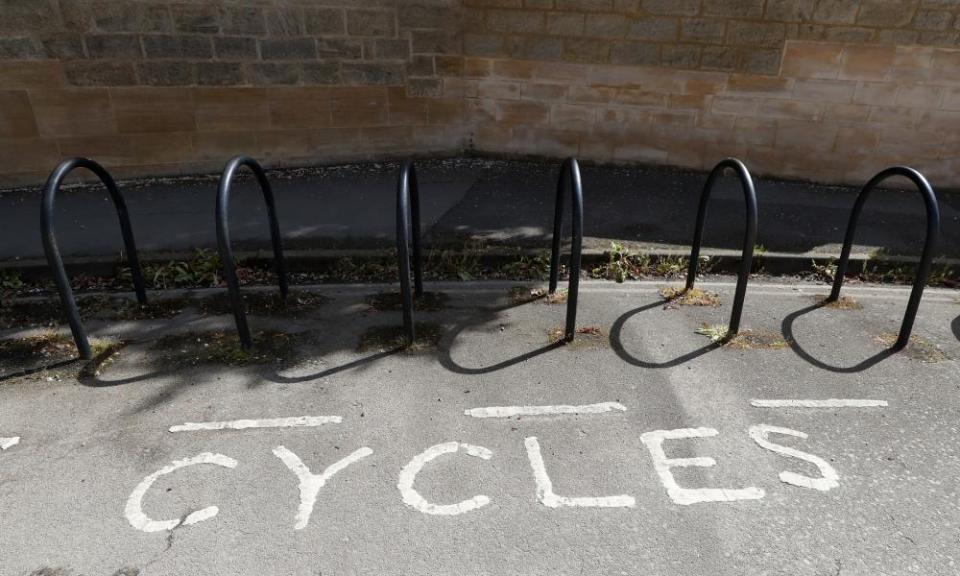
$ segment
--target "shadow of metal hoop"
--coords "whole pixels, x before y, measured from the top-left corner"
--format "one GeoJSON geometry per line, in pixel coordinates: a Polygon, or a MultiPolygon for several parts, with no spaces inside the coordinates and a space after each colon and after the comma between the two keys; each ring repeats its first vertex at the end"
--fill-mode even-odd
{"type": "Polygon", "coordinates": [[[865,203],[870,194],[880,183],[889,178],[899,176],[909,179],[921,194],[925,203],[927,219],[927,231],[923,250],[897,341],[892,346],[893,350],[902,350],[908,343],[930,269],[940,230],[940,214],[938,201],[934,191],[924,176],[915,169],[903,166],[895,166],[878,173],[862,189],[856,200],[851,213],[831,293],[827,300],[831,302],[839,298],[846,271],[858,221],[865,203]]]}
{"type": "Polygon", "coordinates": [[[92,353],[87,335],[83,325],[56,240],[53,219],[56,195],[65,177],[76,168],[84,168],[95,174],[107,189],[115,206],[119,219],[124,244],[127,252],[137,299],[141,305],[147,302],[143,277],[128,212],[123,198],[110,174],[98,163],[85,158],[76,158],[62,161],[50,175],[45,186],[42,200],[41,213],[42,240],[47,261],[53,275],[81,359],[92,359],[92,353]]]}
{"type": "Polygon", "coordinates": [[[253,344],[246,317],[246,313],[236,272],[236,264],[230,243],[229,222],[229,200],[232,181],[241,167],[246,166],[252,171],[261,188],[267,208],[276,271],[282,300],[288,296],[288,281],[274,199],[272,189],[262,168],[254,159],[239,155],[228,162],[222,174],[218,190],[216,208],[216,226],[218,250],[227,284],[231,304],[241,344],[244,349],[250,349],[253,344]]]}
{"type": "Polygon", "coordinates": [[[409,345],[415,341],[415,330],[413,304],[414,299],[423,295],[421,244],[420,240],[421,228],[419,194],[418,184],[415,167],[411,161],[405,161],[402,165],[397,188],[396,238],[403,313],[404,331],[409,345]],[[411,241],[412,243],[412,264],[414,280],[413,292],[411,288],[411,241]]]}
{"type": "Polygon", "coordinates": [[[563,206],[565,189],[568,182],[571,189],[572,201],[572,230],[570,267],[567,302],[566,323],[564,335],[564,341],[573,341],[576,333],[576,318],[579,282],[580,278],[583,228],[583,198],[581,177],[578,163],[575,158],[569,158],[563,163],[558,181],[555,208],[549,284],[549,293],[554,294],[557,288],[559,274],[563,213],[563,206]]]}
{"type": "Polygon", "coordinates": [[[738,177],[745,197],[746,217],[746,226],[743,239],[741,259],[732,311],[727,332],[727,337],[736,335],[739,329],[749,276],[752,266],[753,255],[757,232],[757,204],[755,188],[749,171],[739,159],[727,158],[718,163],[710,173],[701,195],[685,288],[690,291],[694,286],[698,269],[703,231],[708,203],[713,186],[726,169],[732,169],[738,177]]]}

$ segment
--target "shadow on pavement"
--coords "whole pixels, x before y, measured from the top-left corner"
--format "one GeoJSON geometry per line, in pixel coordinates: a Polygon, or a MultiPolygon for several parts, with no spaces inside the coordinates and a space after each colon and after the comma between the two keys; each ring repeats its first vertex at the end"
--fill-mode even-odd
{"type": "Polygon", "coordinates": [[[59,369],[81,361],[81,358],[71,358],[66,360],[61,361],[50,364],[35,366],[6,374],[0,375],[0,383],[17,378],[28,376],[45,371],[59,369]]]}
{"type": "Polygon", "coordinates": [[[497,318],[500,313],[535,301],[514,303],[503,306],[482,308],[467,321],[456,325],[446,333],[441,343],[438,360],[445,369],[458,374],[471,375],[486,374],[501,370],[521,363],[556,349],[562,348],[567,343],[561,340],[521,354],[512,358],[504,360],[490,366],[473,368],[460,365],[452,357],[453,343],[460,334],[469,327],[485,324],[497,318]]]}
{"type": "Polygon", "coordinates": [[[301,383],[323,378],[348,370],[361,367],[368,364],[402,352],[403,348],[398,347],[393,349],[382,351],[348,362],[344,364],[323,370],[319,372],[303,376],[290,377],[279,374],[275,369],[264,375],[264,378],[275,383],[301,383]]]}
{"type": "MultiPolygon", "coordinates": [[[[795,338],[793,326],[797,319],[820,308],[826,307],[827,302],[819,302],[800,309],[785,317],[781,326],[781,330],[786,342],[793,351],[804,360],[814,366],[834,373],[854,373],[863,371],[868,369],[896,353],[893,349],[887,348],[867,358],[852,366],[844,367],[830,365],[814,357],[799,344],[795,338]]],[[[957,321],[953,324],[956,333],[957,321]]]]}
{"type": "Polygon", "coordinates": [[[663,306],[663,301],[657,301],[629,311],[620,316],[612,325],[610,331],[610,341],[612,349],[624,361],[632,365],[647,368],[659,369],[674,367],[706,354],[711,351],[722,347],[722,343],[711,342],[704,346],[665,362],[652,362],[639,359],[628,352],[623,344],[622,335],[624,325],[633,317],[648,310],[663,306]]]}
{"type": "Polygon", "coordinates": [[[960,316],[958,316],[951,322],[951,328],[954,335],[957,340],[960,340],[960,316]]]}

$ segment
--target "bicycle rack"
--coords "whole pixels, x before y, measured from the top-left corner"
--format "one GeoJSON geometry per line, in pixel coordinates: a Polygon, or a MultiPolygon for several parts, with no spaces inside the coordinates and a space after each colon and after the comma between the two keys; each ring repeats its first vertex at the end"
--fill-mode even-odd
{"type": "Polygon", "coordinates": [[[565,185],[569,180],[572,200],[572,236],[565,333],[564,340],[568,342],[573,341],[576,333],[576,319],[578,292],[580,276],[583,223],[583,200],[581,176],[577,160],[571,157],[563,162],[558,182],[556,195],[549,286],[548,292],[554,295],[558,282],[565,185]]]}
{"type": "Polygon", "coordinates": [[[53,217],[56,195],[65,177],[76,168],[84,168],[95,174],[107,189],[115,206],[119,219],[124,244],[128,254],[134,286],[138,302],[143,306],[147,301],[142,273],[128,212],[123,198],[112,176],[98,163],[86,158],[72,158],[64,161],[55,168],[48,178],[43,194],[41,209],[42,240],[47,261],[53,273],[61,301],[66,313],[74,340],[81,358],[87,360],[93,358],[90,346],[56,240],[53,217]]]}
{"type": "Polygon", "coordinates": [[[419,194],[418,184],[415,167],[411,161],[405,161],[401,168],[397,191],[397,248],[403,315],[404,330],[409,344],[413,345],[415,338],[413,300],[423,295],[421,246],[420,239],[421,232],[419,194]],[[410,277],[411,267],[410,244],[412,238],[412,264],[414,279],[414,290],[411,295],[410,277]]]}
{"type": "Polygon", "coordinates": [[[925,203],[927,219],[927,231],[922,254],[897,340],[891,348],[895,350],[901,350],[908,344],[909,339],[930,270],[934,251],[938,240],[940,225],[940,216],[938,200],[934,191],[924,176],[915,169],[903,166],[894,166],[880,172],[869,181],[860,192],[853,207],[849,221],[840,258],[838,263],[832,290],[826,302],[834,302],[839,298],[847,267],[857,224],[864,204],[872,191],[882,182],[890,177],[901,176],[911,180],[923,197],[925,203]]]}
{"type": "Polygon", "coordinates": [[[236,173],[241,167],[246,166],[254,173],[263,194],[267,209],[276,270],[281,296],[285,300],[288,294],[288,282],[279,228],[272,189],[262,168],[254,159],[244,156],[237,156],[228,162],[222,174],[218,190],[215,215],[216,219],[218,252],[221,259],[230,299],[241,344],[244,349],[250,349],[253,344],[246,317],[246,313],[236,272],[236,265],[230,242],[228,213],[231,185],[236,173]]]}
{"type": "Polygon", "coordinates": [[[741,161],[733,158],[726,158],[716,165],[709,175],[700,199],[696,224],[685,289],[690,291],[694,286],[699,263],[699,257],[708,201],[714,184],[727,168],[734,170],[738,177],[745,197],[746,211],[746,229],[744,235],[740,266],[731,316],[726,337],[738,334],[749,275],[751,270],[757,231],[757,204],[755,188],[748,169],[741,161]]]}

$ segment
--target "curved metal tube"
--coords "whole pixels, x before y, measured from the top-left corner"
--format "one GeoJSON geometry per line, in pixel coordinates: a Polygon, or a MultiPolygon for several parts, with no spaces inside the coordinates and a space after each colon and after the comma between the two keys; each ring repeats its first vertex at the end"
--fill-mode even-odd
{"type": "Polygon", "coordinates": [[[749,275],[751,270],[753,255],[757,232],[757,205],[756,194],[751,175],[742,161],[732,158],[727,158],[718,163],[710,173],[701,195],[686,282],[686,289],[690,291],[694,286],[697,273],[704,225],[708,203],[713,186],[727,168],[734,170],[738,177],[745,197],[746,217],[746,227],[743,239],[741,260],[732,311],[728,328],[727,335],[732,336],[738,334],[749,275]]]}
{"type": "Polygon", "coordinates": [[[924,176],[913,168],[902,166],[894,166],[879,173],[866,184],[857,197],[851,213],[840,258],[838,263],[833,286],[828,301],[835,301],[839,298],[846,271],[858,221],[865,203],[871,192],[882,182],[890,177],[901,176],[910,180],[921,194],[925,203],[927,219],[927,231],[923,250],[897,341],[891,348],[898,351],[907,345],[929,273],[940,230],[940,214],[938,201],[935,192],[924,176]]]}
{"type": "Polygon", "coordinates": [[[246,312],[240,292],[240,287],[236,272],[236,265],[230,242],[229,225],[229,199],[232,182],[238,170],[244,166],[248,167],[254,174],[262,191],[267,208],[276,272],[278,279],[281,296],[285,300],[288,294],[288,281],[279,228],[272,189],[262,168],[254,159],[244,156],[237,156],[228,162],[222,174],[218,189],[215,215],[218,250],[221,259],[230,299],[241,344],[244,349],[250,349],[253,344],[246,317],[246,312]]]}
{"type": "Polygon", "coordinates": [[[106,187],[115,206],[119,219],[124,244],[128,254],[135,291],[139,303],[145,305],[147,301],[142,273],[128,212],[124,200],[111,175],[98,163],[85,158],[72,158],[64,161],[56,167],[47,180],[42,197],[41,214],[42,240],[46,257],[54,278],[79,354],[82,359],[92,359],[92,353],[56,240],[53,219],[56,195],[65,177],[75,168],[84,168],[94,173],[106,187]]]}
{"type": "Polygon", "coordinates": [[[415,167],[411,161],[405,161],[402,165],[397,188],[396,239],[398,258],[404,329],[409,344],[413,344],[415,337],[413,299],[422,296],[423,292],[422,274],[420,209],[418,184],[415,167]],[[410,277],[411,268],[410,245],[412,239],[414,290],[411,294],[410,277]]]}
{"type": "Polygon", "coordinates": [[[583,200],[581,176],[577,159],[570,157],[563,163],[557,185],[549,283],[549,294],[555,293],[558,282],[559,270],[565,185],[568,181],[572,192],[572,230],[570,268],[565,332],[564,337],[565,341],[573,341],[576,333],[576,319],[578,292],[580,276],[583,227],[583,200]]]}

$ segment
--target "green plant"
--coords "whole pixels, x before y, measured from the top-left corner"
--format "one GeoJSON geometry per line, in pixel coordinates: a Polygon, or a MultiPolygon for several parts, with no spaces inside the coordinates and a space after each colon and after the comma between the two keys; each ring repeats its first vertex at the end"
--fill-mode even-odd
{"type": "Polygon", "coordinates": [[[534,256],[520,255],[517,259],[503,265],[500,270],[502,277],[515,280],[545,280],[549,277],[550,263],[550,256],[549,252],[542,252],[534,256]]]}
{"type": "MultiPolygon", "coordinates": [[[[656,260],[654,270],[656,275],[670,277],[680,276],[686,273],[689,266],[689,259],[684,257],[674,256],[665,256],[656,260]]],[[[701,266],[697,267],[700,274],[708,272],[702,261],[701,266]]]]}
{"type": "Polygon", "coordinates": [[[815,260],[811,260],[811,269],[815,277],[829,283],[833,283],[837,269],[837,265],[835,259],[831,259],[824,264],[819,263],[815,260]]]}
{"type": "Polygon", "coordinates": [[[721,342],[726,340],[729,331],[727,325],[723,324],[718,324],[712,325],[706,324],[702,324],[694,331],[698,334],[706,336],[713,342],[716,343],[721,342]]]}
{"type": "MultiPolygon", "coordinates": [[[[215,287],[220,285],[221,260],[216,252],[198,248],[190,260],[173,260],[159,264],[148,264],[143,266],[144,279],[149,288],[160,289],[195,287],[215,287]]],[[[122,267],[118,276],[123,282],[131,282],[132,275],[129,267],[122,267]]]]}
{"type": "Polygon", "coordinates": [[[0,291],[6,292],[9,291],[16,291],[20,289],[24,286],[20,273],[16,270],[10,269],[2,269],[0,272],[0,291]]]}
{"type": "Polygon", "coordinates": [[[463,281],[474,280],[482,275],[481,258],[486,251],[486,244],[481,240],[470,239],[466,242],[461,250],[430,250],[424,268],[424,274],[431,278],[446,279],[457,279],[463,281]]]}
{"type": "Polygon", "coordinates": [[[650,266],[650,258],[645,255],[634,255],[623,245],[617,242],[611,242],[607,255],[608,259],[605,264],[595,267],[591,272],[592,278],[613,280],[617,282],[623,282],[627,280],[635,280],[641,278],[650,266]]]}

